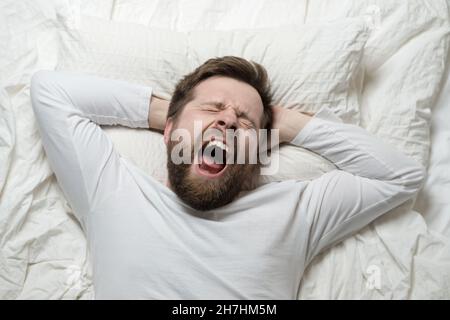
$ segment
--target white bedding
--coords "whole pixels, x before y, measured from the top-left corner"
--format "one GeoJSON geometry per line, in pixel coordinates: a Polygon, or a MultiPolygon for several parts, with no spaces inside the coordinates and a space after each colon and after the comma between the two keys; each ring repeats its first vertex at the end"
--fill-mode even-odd
{"type": "MultiPolygon", "coordinates": [[[[366,75],[360,99],[361,125],[426,164],[431,141],[431,155],[427,181],[412,211],[412,202],[408,202],[317,258],[305,274],[298,298],[311,299],[323,298],[382,299],[431,298],[450,299],[450,201],[448,197],[450,186],[450,126],[446,120],[450,117],[450,79],[441,94],[445,71],[449,44],[448,7],[445,1],[369,1],[352,0],[333,2],[324,0],[298,1],[242,1],[133,1],[129,0],[80,2],[19,0],[0,3],[0,38],[7,40],[0,48],[0,298],[93,298],[93,292],[85,240],[79,225],[73,217],[57,185],[45,158],[36,129],[29,99],[29,78],[38,69],[54,69],[58,66],[59,31],[78,26],[80,13],[124,23],[134,23],[153,28],[163,28],[179,31],[249,29],[269,27],[274,28],[347,17],[366,16],[374,29],[366,47],[365,59],[366,75]],[[431,138],[427,129],[433,114],[431,138]]],[[[142,152],[133,154],[143,162],[160,161],[161,155],[142,152]]],[[[127,142],[119,130],[111,135],[116,142],[127,142]]],[[[117,144],[117,148],[127,154],[125,147],[117,144]]],[[[142,150],[142,145],[135,144],[134,150],[142,150]]]]}
{"type": "Polygon", "coordinates": [[[447,63],[447,72],[441,95],[434,109],[431,125],[431,148],[429,164],[428,176],[423,189],[418,196],[415,209],[423,214],[429,228],[441,233],[450,238],[450,203],[449,199],[450,191],[450,97],[450,65],[447,63]]]}

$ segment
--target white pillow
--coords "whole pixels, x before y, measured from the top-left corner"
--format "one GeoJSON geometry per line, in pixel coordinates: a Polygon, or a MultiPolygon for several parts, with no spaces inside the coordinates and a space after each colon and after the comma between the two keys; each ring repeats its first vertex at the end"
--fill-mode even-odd
{"type": "Polygon", "coordinates": [[[78,24],[71,26],[72,28],[61,33],[61,48],[59,54],[59,61],[57,69],[73,70],[115,79],[122,79],[127,81],[151,86],[158,95],[169,98],[179,78],[189,71],[187,56],[187,39],[186,34],[174,31],[158,29],[148,29],[140,25],[128,23],[116,23],[99,18],[81,15],[78,24]]]}
{"type": "MultiPolygon", "coordinates": [[[[114,22],[81,15],[79,26],[61,34],[62,42],[57,69],[83,72],[152,86],[156,95],[169,99],[178,79],[209,58],[229,54],[251,59],[265,65],[272,81],[276,102],[288,107],[315,112],[323,105],[330,107],[345,121],[357,123],[359,118],[358,107],[358,97],[361,90],[361,70],[359,65],[368,32],[363,19],[344,19],[340,21],[286,28],[247,30],[224,32],[212,32],[202,31],[185,33],[144,27],[136,24],[114,22]]],[[[106,129],[120,154],[162,182],[166,177],[166,151],[160,134],[148,131],[115,127],[106,129]]],[[[324,159],[306,150],[291,146],[283,146],[279,154],[279,172],[270,176],[263,176],[259,183],[289,179],[311,179],[332,169],[333,165],[324,159]]]]}
{"type": "Polygon", "coordinates": [[[152,1],[146,0],[83,0],[88,2],[83,8],[83,12],[95,13],[96,16],[104,15],[106,10],[102,8],[86,11],[85,7],[91,6],[92,2],[100,2],[103,8],[106,2],[113,2],[109,11],[112,21],[139,23],[148,27],[167,28],[178,31],[249,29],[267,27],[276,27],[303,24],[309,8],[308,0],[228,0],[224,1],[210,0],[197,0],[193,1],[177,0],[152,1]]]}
{"type": "Polygon", "coordinates": [[[275,103],[286,107],[315,112],[322,106],[328,106],[336,112],[345,122],[359,123],[359,108],[358,99],[361,88],[361,73],[359,67],[364,46],[369,34],[364,20],[357,18],[317,24],[311,24],[294,27],[271,28],[248,30],[218,31],[198,31],[188,32],[190,63],[192,69],[214,56],[236,55],[260,63],[267,69],[274,91],[275,103]]]}

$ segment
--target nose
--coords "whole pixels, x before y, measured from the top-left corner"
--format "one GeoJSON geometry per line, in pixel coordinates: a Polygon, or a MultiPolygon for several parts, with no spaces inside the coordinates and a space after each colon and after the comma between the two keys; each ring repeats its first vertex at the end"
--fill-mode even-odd
{"type": "Polygon", "coordinates": [[[230,129],[235,130],[237,129],[237,117],[234,110],[232,108],[228,108],[224,110],[223,109],[220,113],[219,112],[215,121],[215,127],[217,127],[222,130],[230,129]]]}

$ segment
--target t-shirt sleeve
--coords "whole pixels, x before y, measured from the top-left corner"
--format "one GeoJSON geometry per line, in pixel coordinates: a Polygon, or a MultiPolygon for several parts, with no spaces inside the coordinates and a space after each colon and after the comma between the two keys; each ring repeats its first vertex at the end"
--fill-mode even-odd
{"type": "Polygon", "coordinates": [[[73,73],[41,70],[34,74],[31,81],[31,99],[42,141],[50,165],[56,176],[59,185],[76,215],[84,225],[86,216],[101,202],[103,197],[114,191],[127,173],[120,160],[120,156],[115,150],[112,142],[98,125],[121,125],[134,128],[148,128],[148,120],[149,104],[152,93],[152,88],[120,81],[73,73]]]}
{"type": "Polygon", "coordinates": [[[409,199],[419,190],[424,180],[425,170],[423,166],[357,125],[343,123],[329,108],[325,107],[310,120],[294,139],[292,143],[312,151],[333,162],[337,169],[327,173],[318,178],[308,182],[299,200],[298,213],[303,216],[303,231],[308,233],[307,259],[308,263],[316,254],[362,228],[378,217],[409,199]]]}

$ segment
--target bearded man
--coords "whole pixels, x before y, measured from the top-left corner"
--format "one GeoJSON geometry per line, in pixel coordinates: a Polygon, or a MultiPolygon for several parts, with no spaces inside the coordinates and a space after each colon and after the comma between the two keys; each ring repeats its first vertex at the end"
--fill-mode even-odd
{"type": "Polygon", "coordinates": [[[120,81],[65,72],[38,71],[31,80],[32,103],[46,154],[60,186],[87,236],[93,267],[95,298],[104,299],[296,299],[304,269],[317,254],[365,226],[378,217],[412,197],[420,188],[424,179],[424,168],[420,165],[358,126],[344,123],[325,106],[312,115],[274,105],[267,71],[260,64],[237,57],[227,56],[208,60],[177,83],[170,102],[152,95],[152,88],[120,81]],[[240,192],[245,182],[257,178],[261,168],[259,155],[256,162],[250,162],[252,150],[262,153],[261,135],[245,133],[276,129],[279,144],[288,143],[311,150],[333,162],[337,168],[311,181],[290,180],[265,184],[247,192],[240,192]],[[118,154],[100,125],[119,125],[135,128],[149,128],[163,131],[167,150],[168,181],[163,185],[118,154]]]}

